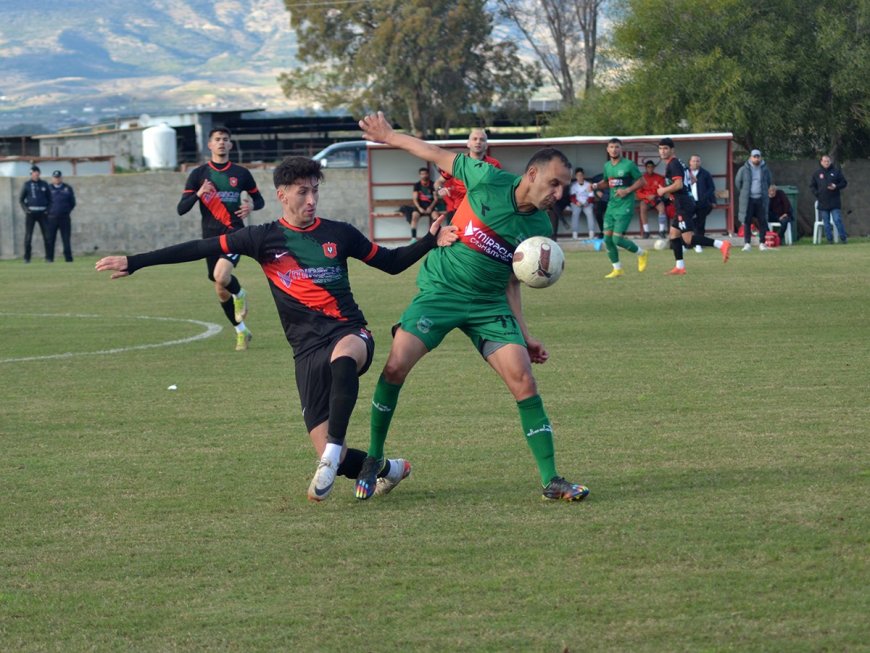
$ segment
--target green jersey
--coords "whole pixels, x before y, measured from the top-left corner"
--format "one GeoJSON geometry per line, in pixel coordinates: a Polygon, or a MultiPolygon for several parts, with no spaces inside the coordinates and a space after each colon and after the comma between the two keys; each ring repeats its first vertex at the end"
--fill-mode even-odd
{"type": "Polygon", "coordinates": [[[431,250],[419,273],[417,282],[421,291],[453,292],[462,294],[465,300],[496,296],[503,298],[511,274],[513,253],[518,244],[529,237],[538,235],[550,237],[553,228],[545,211],[537,209],[524,213],[517,209],[515,191],[522,178],[461,153],[454,161],[452,174],[466,185],[467,193],[450,223],[458,228],[459,239],[449,247],[439,247],[431,250]]]}
{"type": "Polygon", "coordinates": [[[634,208],[635,197],[633,192],[621,198],[616,195],[615,191],[621,188],[628,188],[642,176],[636,164],[629,159],[621,158],[615,165],[609,160],[604,164],[603,181],[607,180],[610,191],[608,203],[608,211],[621,212],[633,212],[634,208]]]}

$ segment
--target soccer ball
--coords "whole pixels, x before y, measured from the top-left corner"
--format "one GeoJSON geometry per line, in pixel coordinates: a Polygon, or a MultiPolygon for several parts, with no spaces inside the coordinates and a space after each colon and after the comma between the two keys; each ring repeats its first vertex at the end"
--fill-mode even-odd
{"type": "Polygon", "coordinates": [[[514,251],[512,265],[515,276],[522,282],[532,288],[544,288],[553,285],[560,277],[564,268],[564,255],[562,249],[555,241],[543,236],[535,236],[522,241],[514,251]]]}
{"type": "Polygon", "coordinates": [[[664,250],[669,244],[668,240],[663,238],[659,238],[654,243],[654,249],[659,250],[664,250]]]}

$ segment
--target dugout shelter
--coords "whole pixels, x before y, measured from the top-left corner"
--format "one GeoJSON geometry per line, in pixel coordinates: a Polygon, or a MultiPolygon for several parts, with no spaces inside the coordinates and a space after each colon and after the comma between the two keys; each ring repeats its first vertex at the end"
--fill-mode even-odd
{"type": "MultiPolygon", "coordinates": [[[[426,163],[399,149],[385,145],[368,143],[369,237],[378,243],[408,240],[409,227],[398,207],[411,203],[412,185],[418,180],[417,170],[426,163]]],[[[715,235],[734,233],[733,177],[731,173],[732,133],[668,134],[674,140],[677,157],[687,165],[690,157],[696,154],[701,157],[703,167],[710,172],[716,185],[717,203],[707,219],[707,233],[715,235]]],[[[587,178],[600,174],[607,159],[606,146],[612,136],[576,136],[570,137],[489,141],[489,155],[499,160],[505,170],[521,175],[534,152],[545,147],[554,147],[562,151],[575,167],[583,167],[587,178]]],[[[642,173],[646,159],[656,161],[656,172],[664,174],[657,147],[659,140],[667,135],[640,135],[636,136],[619,136],[623,143],[623,155],[636,162],[642,173]]],[[[430,141],[443,148],[465,152],[467,140],[430,141]]],[[[641,229],[636,215],[627,233],[639,234],[641,229]]],[[[430,165],[433,180],[438,178],[438,172],[430,165]]]]}

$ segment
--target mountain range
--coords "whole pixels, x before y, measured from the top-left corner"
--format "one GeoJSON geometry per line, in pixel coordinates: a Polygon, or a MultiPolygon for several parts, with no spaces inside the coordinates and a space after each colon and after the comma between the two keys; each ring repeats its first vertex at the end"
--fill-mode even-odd
{"type": "Polygon", "coordinates": [[[4,0],[0,30],[0,133],[14,131],[16,126],[37,126],[49,132],[68,126],[96,123],[122,117],[199,110],[264,108],[272,112],[288,112],[301,108],[284,96],[275,78],[296,65],[296,38],[290,26],[291,17],[282,0],[148,0],[128,3],[115,0],[71,0],[61,3],[26,0],[4,0]]]}

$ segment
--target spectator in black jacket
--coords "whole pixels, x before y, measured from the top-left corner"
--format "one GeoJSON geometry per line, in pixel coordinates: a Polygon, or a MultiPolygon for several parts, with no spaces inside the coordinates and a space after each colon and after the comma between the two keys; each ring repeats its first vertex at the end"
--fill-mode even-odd
{"type": "Polygon", "coordinates": [[[34,225],[38,224],[44,240],[46,261],[51,262],[53,255],[53,251],[49,251],[49,240],[47,218],[48,211],[51,205],[51,193],[47,183],[40,178],[41,171],[37,165],[31,165],[30,180],[24,183],[19,196],[19,202],[26,215],[25,225],[24,262],[29,264],[32,252],[31,245],[34,225]]]}
{"type": "Polygon", "coordinates": [[[768,219],[768,223],[776,222],[780,223],[779,235],[782,241],[785,242],[785,235],[790,227],[794,220],[792,205],[785,193],[774,185],[771,185],[768,192],[769,196],[768,219]]]}
{"type": "MultiPolygon", "coordinates": [[[[715,205],[715,183],[710,173],[701,166],[701,159],[699,155],[691,155],[689,162],[689,172],[691,180],[690,191],[695,201],[696,211],[694,217],[694,233],[700,236],[705,236],[706,220],[715,205]]],[[[695,251],[700,253],[703,248],[699,245],[695,245],[695,251]]]]}
{"type": "Polygon", "coordinates": [[[832,159],[829,155],[823,155],[820,159],[820,167],[813,175],[810,185],[812,191],[818,202],[818,212],[823,221],[826,238],[829,243],[833,243],[833,234],[831,224],[832,218],[838,232],[840,240],[844,245],[847,241],[847,234],[842,221],[840,191],[847,186],[847,181],[842,172],[833,166],[832,159]]]}
{"type": "Polygon", "coordinates": [[[62,240],[64,258],[66,262],[73,262],[70,237],[71,233],[71,213],[77,204],[73,188],[64,182],[60,170],[55,170],[52,175],[52,183],[49,187],[51,195],[51,203],[48,213],[48,228],[47,247],[50,254],[48,259],[53,261],[57,234],[59,230],[62,240]]]}

